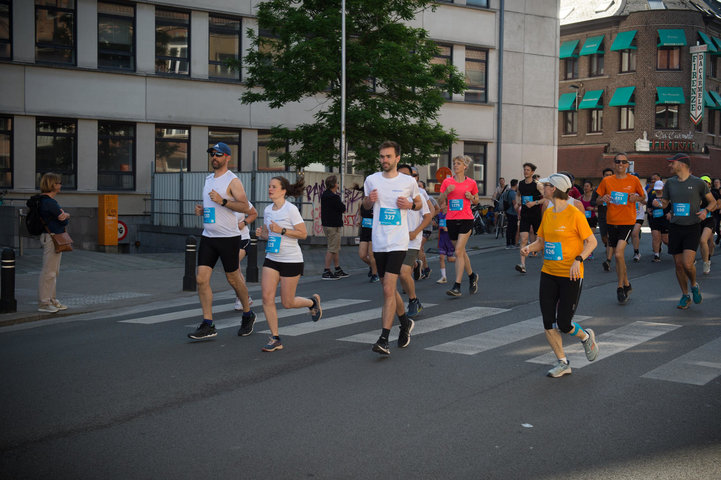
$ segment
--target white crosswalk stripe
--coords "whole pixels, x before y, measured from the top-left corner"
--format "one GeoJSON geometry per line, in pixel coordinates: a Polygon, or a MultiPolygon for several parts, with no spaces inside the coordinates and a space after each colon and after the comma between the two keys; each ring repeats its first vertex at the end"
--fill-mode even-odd
{"type": "MultiPolygon", "coordinates": [[[[466,309],[424,319],[420,319],[415,322],[415,327],[413,331],[414,336],[431,332],[451,327],[507,311],[506,309],[495,308],[491,307],[472,307],[466,309]]],[[[376,341],[378,337],[378,329],[371,331],[338,339],[342,341],[361,343],[372,343],[376,341]]],[[[399,328],[398,326],[394,326],[389,337],[389,341],[397,340],[399,328]]]]}
{"type": "MultiPolygon", "coordinates": [[[[542,317],[538,316],[530,319],[508,325],[472,336],[426,348],[428,350],[468,355],[473,355],[523,340],[542,333],[539,329],[543,324],[542,317]]],[[[592,317],[587,316],[576,315],[573,320],[579,323],[592,317]]]]}
{"type": "MultiPolygon", "coordinates": [[[[594,363],[631,348],[670,332],[681,327],[677,325],[642,321],[637,321],[602,334],[596,337],[599,348],[599,355],[594,363]]],[[[586,358],[581,341],[563,348],[574,370],[591,364],[586,358]]],[[[557,361],[553,352],[548,353],[525,361],[527,362],[547,365],[551,365],[557,361]]]]}
{"type": "Polygon", "coordinates": [[[655,369],[643,375],[644,378],[654,379],[702,386],[721,375],[721,338],[710,342],[655,369]]]}

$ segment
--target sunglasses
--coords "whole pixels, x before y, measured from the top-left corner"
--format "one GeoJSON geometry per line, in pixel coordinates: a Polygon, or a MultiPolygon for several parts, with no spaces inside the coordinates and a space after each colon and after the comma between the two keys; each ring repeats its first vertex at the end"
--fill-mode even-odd
{"type": "Polygon", "coordinates": [[[211,156],[218,157],[223,157],[225,154],[221,152],[212,152],[208,154],[211,156]]]}
{"type": "Polygon", "coordinates": [[[630,163],[626,160],[619,160],[617,159],[613,161],[615,162],[613,163],[618,164],[628,164],[630,163]]]}

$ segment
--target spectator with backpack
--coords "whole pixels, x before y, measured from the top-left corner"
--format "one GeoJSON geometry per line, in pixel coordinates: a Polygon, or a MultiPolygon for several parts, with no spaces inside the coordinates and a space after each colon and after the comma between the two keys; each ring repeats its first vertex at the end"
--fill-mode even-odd
{"type": "Polygon", "coordinates": [[[55,198],[62,188],[62,179],[59,174],[47,173],[42,176],[40,183],[41,194],[33,197],[28,201],[28,230],[34,234],[38,231],[38,217],[42,225],[40,233],[40,242],[43,248],[43,257],[42,268],[39,279],[38,290],[38,298],[39,302],[38,311],[48,313],[54,313],[69,308],[56,299],[56,286],[60,265],[62,253],[57,253],[51,234],[64,234],[70,215],[61,208],[55,198]]]}

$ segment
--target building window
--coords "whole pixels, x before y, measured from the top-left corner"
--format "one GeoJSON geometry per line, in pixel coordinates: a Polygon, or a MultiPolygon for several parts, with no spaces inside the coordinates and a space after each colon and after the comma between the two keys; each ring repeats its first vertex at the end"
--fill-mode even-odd
{"type": "Polygon", "coordinates": [[[449,150],[441,151],[437,154],[432,156],[432,160],[426,165],[426,189],[429,193],[435,191],[436,185],[439,189],[441,184],[436,181],[436,172],[442,167],[451,167],[451,151],[449,150]]]}
{"type": "MultiPolygon", "coordinates": [[[[600,76],[604,75],[604,57],[605,57],[603,53],[597,53],[589,56],[589,76],[600,76]]],[[[601,52],[603,52],[603,43],[600,48],[601,52]]]]}
{"type": "Polygon", "coordinates": [[[489,8],[489,0],[466,0],[466,5],[471,6],[486,8],[489,8]]]}
{"type": "MultiPolygon", "coordinates": [[[[442,65],[453,65],[453,49],[452,45],[439,44],[437,45],[439,53],[431,59],[431,64],[442,65]]],[[[447,100],[451,100],[452,96],[446,89],[446,82],[440,82],[438,85],[441,90],[443,97],[447,100]]],[[[375,90],[375,84],[374,86],[374,92],[375,90]]]]}
{"type": "Polygon", "coordinates": [[[231,60],[238,62],[241,60],[241,20],[230,18],[210,15],[209,20],[209,69],[208,74],[210,78],[216,78],[236,80],[240,80],[240,69],[231,68],[226,65],[226,61],[231,60]]]}
{"type": "Polygon", "coordinates": [[[36,61],[48,63],[75,65],[75,0],[35,0],[36,38],[36,61]]]}
{"type": "Polygon", "coordinates": [[[9,117],[0,117],[0,188],[13,188],[13,119],[9,117]]]}
{"type": "Polygon", "coordinates": [[[12,0],[0,0],[0,58],[5,59],[12,59],[12,0]]]}
{"type": "Polygon", "coordinates": [[[135,190],[136,150],[135,125],[131,124],[111,122],[98,122],[98,190],[135,190]]]}
{"type": "Polygon", "coordinates": [[[98,2],[98,68],[104,68],[135,71],[135,7],[129,4],[109,2],[98,2]]]}
{"type": "Polygon", "coordinates": [[[474,142],[464,142],[464,155],[468,155],[473,161],[473,171],[470,176],[477,182],[478,186],[479,195],[484,196],[486,193],[486,152],[487,144],[474,142]]]}
{"type": "Polygon", "coordinates": [[[156,73],[175,75],[189,75],[190,55],[190,14],[188,13],[156,8],[156,73]]]}
{"type": "Polygon", "coordinates": [[[678,47],[659,47],[657,50],[657,70],[680,70],[680,55],[681,49],[678,47]]]}
{"type": "Polygon", "coordinates": [[[189,171],[189,128],[185,126],[157,125],[156,128],[155,151],[155,172],[170,172],[189,171]]]}
{"type": "Polygon", "coordinates": [[[258,132],[258,161],[257,170],[283,171],[287,169],[285,163],[279,160],[280,155],[287,152],[287,147],[283,149],[270,149],[268,146],[271,136],[269,132],[258,132]]]}
{"type": "MultiPolygon", "coordinates": [[[[211,147],[219,142],[223,142],[227,144],[231,150],[231,160],[228,164],[228,169],[232,171],[237,171],[240,157],[240,130],[228,130],[211,128],[209,129],[208,146],[211,147]]],[[[208,159],[208,171],[213,171],[211,160],[210,156],[208,159]]]]}
{"type": "Polygon", "coordinates": [[[603,128],[603,109],[593,109],[589,111],[589,133],[598,133],[602,132],[603,128]]]}
{"type": "Polygon", "coordinates": [[[679,117],[679,110],[678,105],[672,104],[656,105],[655,124],[655,129],[678,129],[679,125],[678,121],[679,117]]]}
{"type": "Polygon", "coordinates": [[[487,102],[487,64],[488,50],[477,49],[466,47],[465,74],[466,82],[465,101],[470,102],[479,102],[483,103],[487,102]]]}
{"type": "Polygon", "coordinates": [[[718,75],[718,67],[717,56],[707,55],[706,57],[706,61],[708,76],[710,78],[716,78],[718,75]]]}
{"type": "Polygon", "coordinates": [[[714,110],[708,110],[707,113],[707,130],[710,135],[715,135],[716,131],[716,111],[714,110]]]}
{"type": "Polygon", "coordinates": [[[633,106],[625,106],[619,108],[620,115],[619,122],[619,130],[624,131],[635,130],[635,111],[633,106]]]}
{"type": "Polygon", "coordinates": [[[77,190],[76,174],[77,170],[77,121],[73,119],[43,118],[36,118],[36,187],[38,187],[42,175],[49,172],[60,174],[62,178],[63,188],[67,190],[77,190]]]}
{"type": "Polygon", "coordinates": [[[574,79],[578,78],[579,72],[578,74],[578,69],[579,59],[574,57],[571,57],[564,59],[564,79],[568,80],[570,79],[574,79]]]}
{"type": "Polygon", "coordinates": [[[577,111],[564,111],[563,114],[563,134],[566,135],[577,134],[578,128],[577,115],[577,111]]]}
{"type": "Polygon", "coordinates": [[[621,60],[620,71],[621,73],[630,72],[636,72],[636,57],[637,55],[636,50],[624,50],[620,52],[621,60]]]}

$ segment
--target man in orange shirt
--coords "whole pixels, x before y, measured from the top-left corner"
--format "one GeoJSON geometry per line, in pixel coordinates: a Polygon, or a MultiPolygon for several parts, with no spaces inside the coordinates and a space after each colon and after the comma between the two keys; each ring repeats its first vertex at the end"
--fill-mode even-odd
{"type": "Polygon", "coordinates": [[[603,178],[597,189],[597,193],[600,200],[607,203],[607,219],[609,247],[614,249],[614,254],[616,261],[616,268],[618,280],[617,295],[618,303],[627,304],[632,288],[628,278],[624,255],[625,248],[629,241],[636,219],[636,202],[644,200],[645,196],[643,188],[638,178],[632,175],[627,174],[629,163],[627,155],[621,152],[614,157],[614,174],[603,178]]]}

